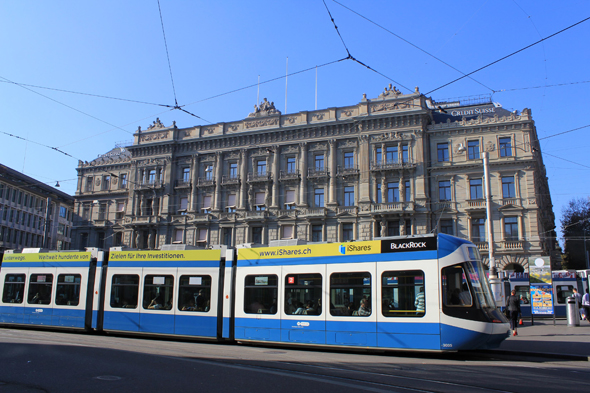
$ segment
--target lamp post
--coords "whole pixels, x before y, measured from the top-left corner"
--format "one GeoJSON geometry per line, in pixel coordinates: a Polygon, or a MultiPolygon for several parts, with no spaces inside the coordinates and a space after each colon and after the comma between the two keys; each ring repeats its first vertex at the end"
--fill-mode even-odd
{"type": "Polygon", "coordinates": [[[501,291],[501,280],[499,280],[494,253],[494,239],[493,224],[492,207],[491,188],[489,166],[489,154],[487,151],[483,153],[484,178],[485,184],[486,215],[486,221],[489,255],[489,259],[490,275],[489,280],[494,298],[497,304],[499,301],[502,306],[501,291]]]}

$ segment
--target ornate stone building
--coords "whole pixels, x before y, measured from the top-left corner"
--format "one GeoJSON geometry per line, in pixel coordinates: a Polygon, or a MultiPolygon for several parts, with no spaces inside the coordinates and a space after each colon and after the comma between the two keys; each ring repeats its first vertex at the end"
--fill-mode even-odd
{"type": "Polygon", "coordinates": [[[298,238],[309,242],[363,240],[383,236],[421,234],[440,231],[472,239],[486,255],[482,153],[489,150],[491,157],[495,248],[502,267],[519,270],[526,265],[528,256],[551,255],[554,249],[553,235],[554,221],[547,181],[530,110],[512,113],[489,101],[470,103],[454,102],[436,103],[416,91],[406,96],[390,85],[377,99],[363,99],[356,105],[283,115],[266,98],[245,120],[186,128],[163,125],[158,119],[145,130],[138,128],[131,146],[117,148],[91,162],[79,162],[76,207],[80,220],[77,227],[79,247],[124,245],[139,248],[154,248],[174,242],[206,247],[216,244],[267,243],[273,240],[298,238]]]}

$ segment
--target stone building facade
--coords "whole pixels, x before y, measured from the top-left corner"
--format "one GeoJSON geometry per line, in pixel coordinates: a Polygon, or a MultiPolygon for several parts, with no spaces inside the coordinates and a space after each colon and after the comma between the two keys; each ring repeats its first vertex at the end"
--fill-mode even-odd
{"type": "Polygon", "coordinates": [[[74,218],[74,198],[56,189],[6,166],[0,164],[0,253],[7,249],[38,248],[69,250],[72,242],[72,230],[74,218]]]}
{"type": "Polygon", "coordinates": [[[390,86],[375,99],[364,98],[356,105],[283,115],[266,98],[245,120],[186,128],[164,125],[158,119],[145,130],[138,128],[132,145],[117,148],[90,162],[79,162],[76,211],[80,218],[76,228],[79,246],[109,247],[117,244],[149,250],[170,243],[181,243],[206,247],[217,244],[263,243],[281,239],[339,242],[387,236],[421,234],[440,231],[475,240],[485,257],[488,248],[480,225],[485,215],[485,202],[477,184],[483,176],[482,151],[489,151],[491,155],[495,248],[502,267],[519,270],[527,265],[527,256],[553,255],[554,243],[550,240],[554,222],[547,181],[530,110],[512,113],[489,101],[464,104],[460,102],[435,102],[416,91],[405,95],[390,86]]]}

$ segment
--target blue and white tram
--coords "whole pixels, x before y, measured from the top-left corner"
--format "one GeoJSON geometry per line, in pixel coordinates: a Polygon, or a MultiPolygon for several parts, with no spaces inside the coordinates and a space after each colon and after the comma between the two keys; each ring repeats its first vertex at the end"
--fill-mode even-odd
{"type": "Polygon", "coordinates": [[[430,350],[441,351],[496,347],[509,334],[509,327],[503,315],[496,309],[477,249],[472,243],[446,235],[401,238],[341,244],[327,244],[245,249],[238,250],[235,325],[235,339],[239,341],[287,343],[385,349],[430,350]]]}
{"type": "Polygon", "coordinates": [[[0,324],[44,326],[114,332],[191,337],[210,340],[358,348],[450,351],[497,347],[509,332],[507,321],[495,306],[477,249],[471,242],[441,234],[415,237],[401,237],[363,242],[256,248],[230,249],[137,251],[43,252],[6,254],[0,273],[0,282],[3,290],[0,306],[0,324]]]}

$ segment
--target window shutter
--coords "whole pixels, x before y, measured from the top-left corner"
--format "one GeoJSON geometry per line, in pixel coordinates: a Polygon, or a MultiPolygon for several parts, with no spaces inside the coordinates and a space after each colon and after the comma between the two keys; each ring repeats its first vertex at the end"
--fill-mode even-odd
{"type": "Polygon", "coordinates": [[[180,198],[180,210],[186,210],[187,208],[188,202],[188,198],[184,197],[182,198],[180,198]]]}
{"type": "Polygon", "coordinates": [[[286,203],[294,203],[295,201],[295,191],[293,190],[289,190],[287,191],[286,192],[286,203]]]}
{"type": "Polygon", "coordinates": [[[205,209],[209,209],[211,207],[211,203],[212,197],[210,196],[204,196],[203,201],[203,208],[205,209]]]}
{"type": "Polygon", "coordinates": [[[293,235],[293,226],[289,225],[285,225],[287,226],[283,226],[283,239],[291,239],[293,235]]]}
{"type": "Polygon", "coordinates": [[[207,229],[200,229],[199,232],[199,241],[206,241],[207,237],[207,229]]]}
{"type": "Polygon", "coordinates": [[[255,204],[258,205],[264,205],[265,203],[265,193],[263,192],[258,192],[257,194],[256,192],[256,197],[255,204]]]}
{"type": "Polygon", "coordinates": [[[234,207],[236,204],[236,194],[229,194],[228,197],[227,206],[230,207],[234,207]]]}

